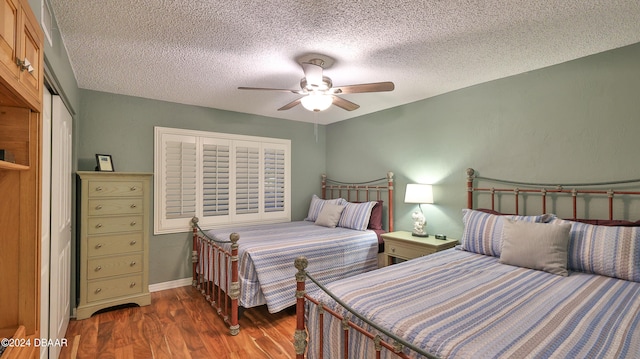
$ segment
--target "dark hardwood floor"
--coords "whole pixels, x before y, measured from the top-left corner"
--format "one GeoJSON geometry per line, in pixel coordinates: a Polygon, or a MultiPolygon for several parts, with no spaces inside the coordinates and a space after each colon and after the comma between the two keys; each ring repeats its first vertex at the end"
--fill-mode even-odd
{"type": "Polygon", "coordinates": [[[127,358],[207,358],[224,359],[295,358],[292,340],[295,327],[295,309],[291,308],[275,314],[269,314],[265,306],[245,310],[240,321],[240,333],[236,336],[231,336],[227,327],[213,309],[195,289],[189,286],[151,293],[152,302],[149,306],[124,308],[101,313],[84,320],[71,320],[66,335],[68,346],[62,349],[60,359],[127,358]]]}

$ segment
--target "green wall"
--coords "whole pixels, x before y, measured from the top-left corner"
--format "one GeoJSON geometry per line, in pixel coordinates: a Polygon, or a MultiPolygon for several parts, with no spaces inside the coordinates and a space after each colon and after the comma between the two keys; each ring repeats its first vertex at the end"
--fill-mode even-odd
{"type": "MultiPolygon", "coordinates": [[[[81,102],[80,111],[83,115],[79,125],[79,141],[75,145],[78,152],[78,170],[93,170],[95,166],[95,153],[111,154],[116,172],[153,172],[154,126],[168,127],[257,136],[290,139],[292,151],[292,220],[302,220],[306,215],[311,194],[319,193],[321,174],[325,172],[325,130],[321,125],[318,131],[318,143],[315,137],[313,124],[252,115],[113,94],[86,90],[81,90],[81,102]]],[[[150,241],[150,284],[191,277],[191,269],[189,260],[191,251],[191,239],[189,233],[153,236],[150,241]]]]}
{"type": "Polygon", "coordinates": [[[460,238],[462,227],[460,210],[466,206],[466,168],[471,167],[487,177],[529,181],[573,183],[640,178],[640,169],[635,160],[640,149],[640,43],[630,46],[538,70],[478,85],[417,102],[327,126],[327,172],[356,177],[362,172],[370,176],[390,170],[396,174],[395,230],[412,230],[410,215],[417,207],[403,203],[405,185],[412,182],[434,184],[434,205],[423,205],[429,233],[443,233],[453,238],[460,238]]]}

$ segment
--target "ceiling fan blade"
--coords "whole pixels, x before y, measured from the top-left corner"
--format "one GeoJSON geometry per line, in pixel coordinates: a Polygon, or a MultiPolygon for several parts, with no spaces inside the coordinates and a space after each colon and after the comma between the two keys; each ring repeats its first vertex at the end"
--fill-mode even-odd
{"type": "Polygon", "coordinates": [[[238,87],[239,90],[264,90],[269,91],[288,92],[298,94],[304,94],[305,92],[301,90],[282,89],[272,88],[268,88],[250,87],[238,87]]]}
{"type": "Polygon", "coordinates": [[[379,83],[374,83],[351,85],[335,87],[332,89],[334,93],[341,94],[359,93],[372,92],[377,92],[390,91],[394,90],[395,86],[393,82],[377,82],[379,83]]]}
{"type": "Polygon", "coordinates": [[[285,105],[278,109],[278,111],[281,111],[288,110],[296,106],[301,103],[301,99],[299,98],[285,105]]]}
{"type": "Polygon", "coordinates": [[[323,85],[323,68],[317,64],[305,62],[301,63],[305,76],[308,86],[319,87],[323,85]]]}
{"type": "Polygon", "coordinates": [[[333,104],[343,109],[348,111],[352,111],[358,109],[360,106],[352,102],[340,97],[336,96],[332,96],[333,100],[333,104]]]}

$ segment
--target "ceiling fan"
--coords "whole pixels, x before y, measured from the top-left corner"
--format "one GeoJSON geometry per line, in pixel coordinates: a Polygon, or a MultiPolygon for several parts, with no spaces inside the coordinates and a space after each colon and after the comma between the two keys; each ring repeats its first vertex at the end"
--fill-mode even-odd
{"type": "Polygon", "coordinates": [[[326,110],[332,104],[350,112],[357,109],[361,106],[336,95],[359,93],[393,91],[395,86],[393,82],[382,82],[350,85],[334,87],[331,79],[327,76],[323,76],[323,72],[325,61],[319,58],[313,58],[300,63],[304,72],[304,76],[300,81],[300,90],[269,88],[243,87],[238,87],[238,89],[245,90],[257,90],[280,91],[289,92],[303,96],[279,108],[278,111],[288,110],[300,104],[308,110],[316,112],[326,110]]]}

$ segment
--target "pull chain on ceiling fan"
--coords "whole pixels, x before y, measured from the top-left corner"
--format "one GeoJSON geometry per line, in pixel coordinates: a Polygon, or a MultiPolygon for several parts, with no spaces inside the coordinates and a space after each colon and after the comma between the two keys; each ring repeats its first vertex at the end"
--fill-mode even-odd
{"type": "Polygon", "coordinates": [[[395,87],[393,82],[382,82],[361,84],[333,87],[332,80],[328,77],[323,75],[323,70],[324,60],[318,58],[314,58],[301,63],[302,68],[305,76],[300,80],[300,90],[296,90],[272,88],[242,87],[238,87],[238,89],[245,90],[256,90],[279,91],[289,92],[303,96],[279,108],[278,111],[288,110],[300,104],[305,108],[311,111],[318,112],[328,109],[332,104],[350,112],[357,109],[361,106],[336,95],[372,92],[379,92],[392,91],[395,87]]]}

